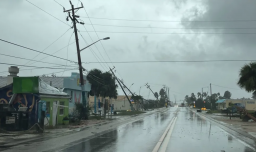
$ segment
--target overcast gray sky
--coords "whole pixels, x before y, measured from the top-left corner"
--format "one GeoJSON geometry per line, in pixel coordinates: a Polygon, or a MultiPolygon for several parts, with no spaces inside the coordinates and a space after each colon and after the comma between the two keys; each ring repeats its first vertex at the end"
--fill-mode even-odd
{"type": "MultiPolygon", "coordinates": [[[[200,92],[203,87],[207,87],[210,83],[214,84],[212,87],[213,93],[219,92],[223,95],[225,90],[229,90],[232,94],[232,98],[251,97],[250,93],[240,89],[237,85],[239,69],[248,62],[202,62],[186,63],[181,62],[173,63],[131,63],[127,64],[113,63],[90,63],[88,62],[148,61],[161,61],[165,60],[180,61],[207,60],[234,60],[239,59],[254,60],[256,53],[256,21],[255,17],[256,11],[256,1],[244,0],[227,0],[223,1],[217,0],[135,0],[82,0],[85,9],[80,9],[77,13],[85,24],[77,26],[85,40],[79,35],[80,44],[81,48],[101,38],[110,37],[109,41],[103,41],[82,52],[81,55],[84,66],[88,70],[96,68],[107,71],[109,67],[116,67],[117,75],[129,86],[134,83],[130,90],[139,93],[139,87],[149,83],[153,91],[159,91],[163,84],[169,86],[171,101],[176,94],[177,100],[183,100],[185,95],[200,92]],[[127,19],[128,21],[111,19],[127,19]],[[115,27],[117,26],[131,26],[129,27],[115,27]],[[95,19],[97,18],[109,18],[107,19],[95,19]],[[93,30],[97,31],[98,37],[93,30]],[[90,24],[94,24],[94,29],[90,24]],[[219,86],[229,87],[224,88],[219,86]]],[[[0,23],[0,38],[6,40],[67,59],[77,61],[73,30],[67,24],[72,25],[66,19],[67,14],[63,12],[63,8],[53,0],[44,1],[38,0],[28,0],[55,17],[49,15],[25,0],[0,0],[0,23]],[[60,49],[68,45],[68,42],[72,45],[61,50],[60,49]],[[56,38],[57,41],[47,48],[56,38]]],[[[24,49],[0,41],[1,53],[51,63],[66,65],[69,70],[74,63],[68,62],[24,49]]],[[[26,67],[20,67],[20,76],[30,76],[56,73],[57,76],[68,76],[77,70],[61,72],[65,69],[43,69],[23,70],[32,68],[26,67]]],[[[1,63],[5,63],[45,67],[66,68],[64,66],[35,62],[8,57],[0,55],[1,63]]],[[[146,87],[142,87],[141,94],[146,98],[154,98],[146,87]]],[[[0,76],[6,76],[9,65],[0,65],[0,76]]],[[[68,0],[55,0],[69,10],[70,5],[68,0]]],[[[80,6],[77,0],[72,0],[74,6],[80,6]]],[[[120,89],[118,94],[123,94],[120,89]]]]}

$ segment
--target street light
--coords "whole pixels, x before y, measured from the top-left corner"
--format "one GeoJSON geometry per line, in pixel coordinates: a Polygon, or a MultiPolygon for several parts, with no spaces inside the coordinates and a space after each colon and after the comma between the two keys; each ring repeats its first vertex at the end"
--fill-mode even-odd
{"type": "Polygon", "coordinates": [[[100,41],[103,40],[107,40],[111,38],[109,37],[105,37],[105,38],[97,40],[97,41],[91,44],[80,50],[80,52],[85,49],[100,41]]]}
{"type": "Polygon", "coordinates": [[[143,86],[140,86],[139,93],[140,96],[141,87],[143,86]]]}
{"type": "Polygon", "coordinates": [[[132,83],[129,88],[130,91],[131,86],[135,83],[132,83]]]}

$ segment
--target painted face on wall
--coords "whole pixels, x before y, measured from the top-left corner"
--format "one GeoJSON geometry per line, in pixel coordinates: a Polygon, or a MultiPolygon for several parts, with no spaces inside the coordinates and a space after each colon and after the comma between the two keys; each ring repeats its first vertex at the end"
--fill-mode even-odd
{"type": "Polygon", "coordinates": [[[23,95],[24,97],[23,96],[22,98],[22,94],[17,94],[17,95],[13,103],[14,104],[19,104],[18,108],[19,107],[27,107],[27,101],[25,95],[23,95]],[[25,100],[22,99],[24,98],[25,100]]]}

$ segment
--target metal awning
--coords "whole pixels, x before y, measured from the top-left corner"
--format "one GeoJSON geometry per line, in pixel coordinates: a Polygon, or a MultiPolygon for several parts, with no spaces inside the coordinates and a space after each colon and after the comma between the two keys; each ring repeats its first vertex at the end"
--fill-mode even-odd
{"type": "Polygon", "coordinates": [[[224,103],[226,99],[218,99],[220,100],[216,101],[216,103],[224,103]]]}

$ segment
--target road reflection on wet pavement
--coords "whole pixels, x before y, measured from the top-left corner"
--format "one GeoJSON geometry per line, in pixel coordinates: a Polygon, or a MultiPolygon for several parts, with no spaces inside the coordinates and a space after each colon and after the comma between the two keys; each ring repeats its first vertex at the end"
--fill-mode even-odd
{"type": "MultiPolygon", "coordinates": [[[[178,108],[176,107],[170,107],[166,112],[162,113],[157,113],[147,116],[141,120],[123,125],[112,131],[102,134],[99,136],[92,139],[86,139],[76,144],[71,145],[67,148],[62,151],[69,152],[69,151],[86,152],[90,151],[93,152],[116,152],[152,152],[158,141],[164,132],[173,117],[175,112],[178,108]]],[[[197,115],[198,114],[194,113],[187,108],[179,108],[177,119],[167,147],[166,151],[175,152],[250,152],[255,151],[253,147],[240,140],[236,137],[228,133],[222,129],[217,124],[197,115]]]]}
{"type": "Polygon", "coordinates": [[[254,151],[251,146],[248,145],[228,133],[215,124],[201,117],[187,109],[181,107],[179,112],[177,121],[174,128],[171,138],[166,151],[185,152],[183,151],[200,152],[250,152],[254,151]]]}
{"type": "Polygon", "coordinates": [[[89,152],[87,151],[96,152],[102,152],[100,151],[109,152],[113,152],[117,151],[124,152],[145,152],[152,151],[156,143],[159,139],[173,116],[173,114],[178,108],[171,108],[164,113],[157,113],[147,116],[143,119],[135,122],[120,126],[115,130],[104,134],[96,138],[87,140],[78,144],[72,146],[62,151],[68,151],[89,152]]]}

